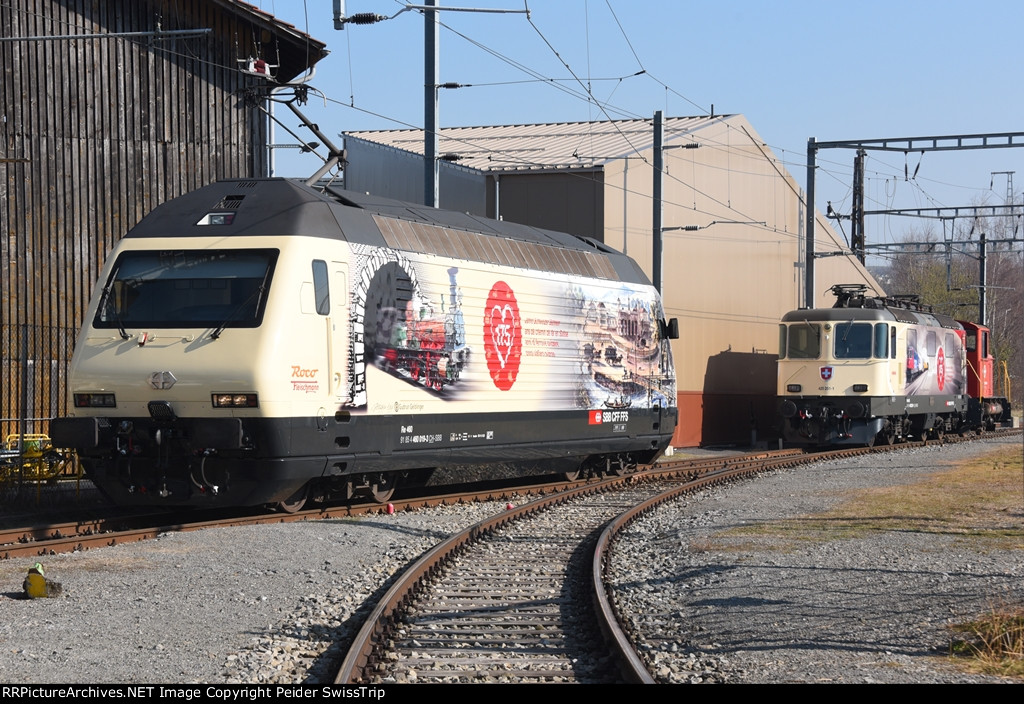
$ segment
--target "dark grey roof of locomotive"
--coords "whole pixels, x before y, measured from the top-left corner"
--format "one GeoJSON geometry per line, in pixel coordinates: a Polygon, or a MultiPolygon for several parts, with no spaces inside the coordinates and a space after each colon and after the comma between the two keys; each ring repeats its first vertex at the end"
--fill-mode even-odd
{"type": "Polygon", "coordinates": [[[836,284],[831,287],[831,292],[837,297],[833,307],[818,309],[803,309],[789,312],[783,316],[782,322],[825,321],[842,321],[861,320],[865,321],[888,320],[911,324],[919,324],[960,330],[961,325],[950,316],[932,312],[930,307],[921,305],[916,296],[880,296],[869,293],[866,284],[836,284]]]}
{"type": "Polygon", "coordinates": [[[929,325],[955,329],[962,327],[954,319],[946,315],[906,309],[897,307],[880,306],[876,308],[862,308],[858,307],[802,309],[788,312],[782,318],[782,322],[841,321],[894,321],[913,324],[929,325]]]}
{"type": "Polygon", "coordinates": [[[606,256],[620,280],[638,283],[650,282],[632,259],[595,240],[519,224],[433,208],[332,187],[320,190],[293,179],[241,179],[216,182],[162,204],[139,222],[126,236],[134,238],[167,237],[307,236],[328,238],[383,247],[388,245],[372,217],[376,215],[412,222],[606,256]],[[200,225],[200,221],[209,213],[232,213],[234,217],[231,225],[200,225]]]}

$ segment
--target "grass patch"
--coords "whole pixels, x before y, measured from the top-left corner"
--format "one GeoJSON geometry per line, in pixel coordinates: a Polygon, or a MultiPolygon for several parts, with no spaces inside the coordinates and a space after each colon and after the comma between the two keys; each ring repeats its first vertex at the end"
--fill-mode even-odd
{"type": "MultiPolygon", "coordinates": [[[[819,514],[741,526],[715,536],[731,550],[748,548],[751,540],[758,540],[761,549],[791,550],[812,542],[822,543],[892,532],[948,535],[971,551],[1024,550],[1024,497],[1021,448],[1001,448],[974,459],[937,466],[935,472],[910,484],[876,489],[851,489],[833,509],[819,514]]],[[[1010,605],[997,607],[969,622],[949,627],[957,634],[949,649],[960,667],[976,673],[1016,678],[1024,677],[1024,607],[1010,605]]]]}
{"type": "Polygon", "coordinates": [[[1003,448],[986,455],[943,468],[913,484],[882,488],[851,491],[838,506],[828,511],[803,517],[753,524],[736,528],[719,535],[724,538],[756,537],[770,547],[784,550],[806,542],[822,542],[863,537],[878,532],[918,532],[955,535],[970,541],[975,549],[988,550],[1024,549],[1024,527],[1020,524],[1023,511],[1021,452],[1020,448],[1003,448]]]}
{"type": "Polygon", "coordinates": [[[970,659],[967,667],[972,671],[986,674],[1019,678],[1024,676],[1024,608],[998,608],[980,619],[950,627],[955,631],[966,634],[965,638],[953,640],[950,652],[955,656],[964,656],[970,659]]]}

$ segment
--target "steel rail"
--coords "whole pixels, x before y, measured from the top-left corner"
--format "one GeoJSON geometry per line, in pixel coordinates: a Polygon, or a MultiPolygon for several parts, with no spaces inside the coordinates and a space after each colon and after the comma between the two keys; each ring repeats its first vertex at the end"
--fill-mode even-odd
{"type": "Polygon", "coordinates": [[[658,683],[634,647],[634,640],[626,632],[610,597],[606,579],[611,553],[616,537],[635,520],[660,506],[700,489],[756,474],[760,472],[812,461],[807,454],[770,457],[744,457],[732,462],[724,459],[718,461],[723,465],[720,470],[711,472],[681,484],[636,505],[621,514],[607,525],[598,539],[591,565],[591,587],[600,624],[607,644],[618,658],[623,676],[629,683],[652,684],[658,683]]]}
{"type": "MultiPolygon", "coordinates": [[[[572,481],[543,482],[531,485],[511,485],[506,487],[397,499],[387,504],[366,503],[319,507],[289,514],[271,513],[196,521],[193,509],[170,516],[165,512],[155,516],[138,515],[83,519],[25,527],[0,529],[0,560],[20,557],[50,555],[149,539],[162,532],[196,530],[208,528],[378,515],[389,512],[412,511],[428,507],[473,502],[520,500],[525,496],[542,496],[569,488],[593,486],[597,479],[583,479],[572,481]]],[[[744,457],[756,458],[777,456],[796,457],[807,455],[816,460],[824,460],[872,451],[900,450],[940,442],[955,442],[954,436],[947,435],[944,439],[871,448],[853,448],[835,451],[809,453],[799,450],[762,451],[751,455],[734,455],[728,461],[739,462],[744,457]]],[[[722,459],[680,458],[665,458],[634,476],[648,475],[669,476],[675,473],[695,473],[711,467],[722,459]]],[[[978,435],[982,439],[1021,433],[1020,428],[978,435]]]]}
{"type": "Polygon", "coordinates": [[[417,560],[388,590],[368,616],[352,643],[335,679],[335,684],[354,684],[363,682],[370,676],[372,668],[377,666],[373,656],[386,637],[388,629],[397,622],[401,612],[413,599],[418,590],[426,585],[435,574],[471,544],[508,524],[579,497],[599,493],[634,480],[637,474],[605,480],[538,499],[483,520],[440,543],[417,560]]]}

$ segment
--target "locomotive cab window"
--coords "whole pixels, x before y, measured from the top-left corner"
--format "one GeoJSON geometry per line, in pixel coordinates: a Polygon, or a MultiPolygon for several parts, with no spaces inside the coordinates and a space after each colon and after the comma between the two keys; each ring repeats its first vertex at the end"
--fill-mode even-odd
{"type": "Polygon", "coordinates": [[[312,263],[312,271],[314,283],[314,294],[317,314],[326,316],[330,314],[330,300],[329,289],[328,268],[326,262],[322,260],[314,260],[312,263]]]}
{"type": "Polygon", "coordinates": [[[852,322],[837,324],[835,330],[834,354],[836,359],[866,359],[871,357],[873,336],[872,325],[868,323],[856,323],[852,322]]]}
{"type": "Polygon", "coordinates": [[[967,332],[966,337],[965,344],[966,350],[972,352],[976,351],[977,347],[977,337],[976,333],[972,332],[967,332]]]}
{"type": "Polygon", "coordinates": [[[276,249],[254,249],[250,250],[221,250],[127,251],[120,255],[106,284],[93,324],[97,328],[158,328],[258,327],[262,320],[271,278],[278,254],[276,249]]]}
{"type": "Polygon", "coordinates": [[[820,325],[804,322],[789,326],[786,347],[784,356],[793,359],[816,359],[820,357],[821,349],[821,332],[820,325]]]}
{"type": "Polygon", "coordinates": [[[879,323],[874,326],[874,344],[875,344],[873,356],[879,359],[886,359],[889,355],[888,349],[889,333],[889,326],[885,323],[879,323]]]}

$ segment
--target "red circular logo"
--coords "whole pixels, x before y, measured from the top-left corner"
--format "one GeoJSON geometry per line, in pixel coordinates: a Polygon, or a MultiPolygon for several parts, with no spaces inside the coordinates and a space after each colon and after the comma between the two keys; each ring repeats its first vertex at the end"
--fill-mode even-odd
{"type": "Polygon", "coordinates": [[[514,293],[504,281],[498,281],[493,285],[488,297],[484,314],[484,347],[487,366],[492,379],[497,388],[504,391],[509,390],[515,382],[519,369],[522,353],[522,340],[519,309],[514,293]]]}
{"type": "Polygon", "coordinates": [[[938,349],[937,360],[937,370],[936,368],[938,391],[943,391],[945,384],[946,378],[945,358],[943,349],[941,347],[938,349]]]}

